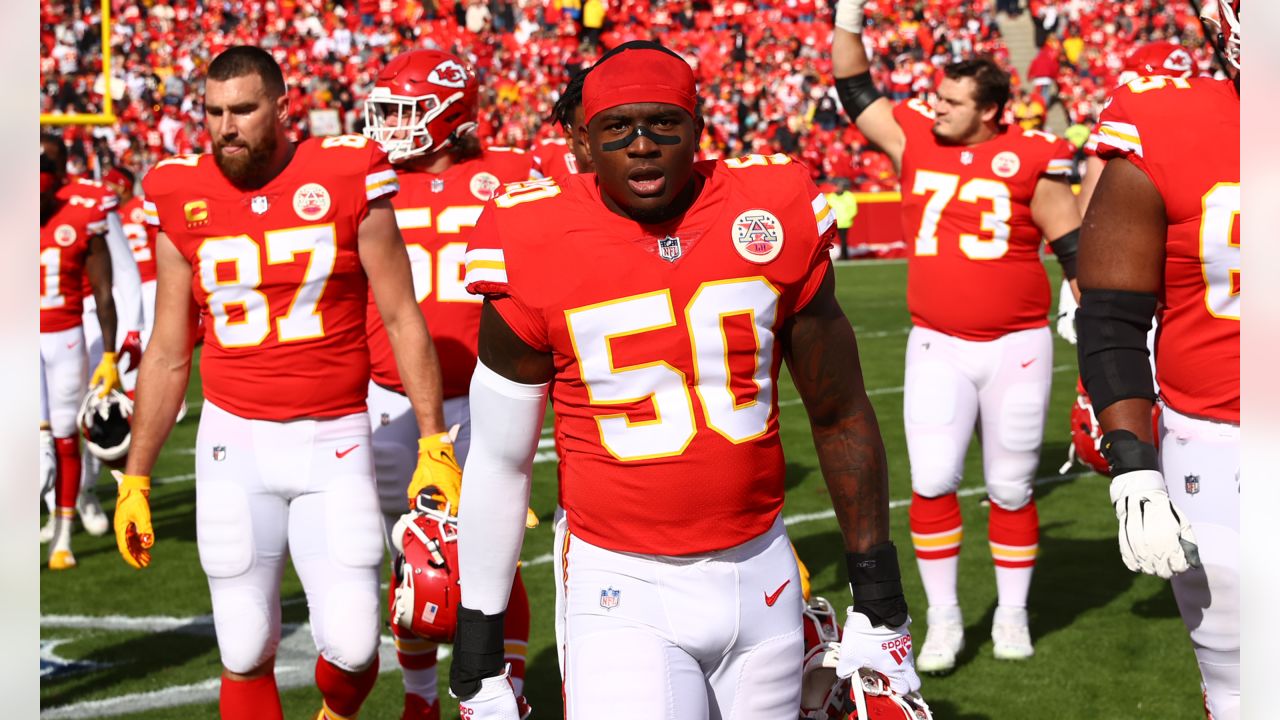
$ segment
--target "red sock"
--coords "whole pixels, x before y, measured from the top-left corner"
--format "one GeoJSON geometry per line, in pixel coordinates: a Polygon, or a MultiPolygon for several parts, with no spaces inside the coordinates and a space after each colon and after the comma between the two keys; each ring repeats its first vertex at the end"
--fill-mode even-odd
{"type": "Polygon", "coordinates": [[[923,560],[939,559],[958,556],[962,538],[962,519],[957,495],[953,493],[933,498],[929,498],[913,493],[909,509],[909,520],[913,544],[917,558],[923,560]]]}
{"type": "Polygon", "coordinates": [[[321,656],[317,660],[315,674],[316,684],[324,699],[326,708],[344,717],[351,717],[357,714],[362,704],[372,690],[378,674],[378,657],[375,653],[374,660],[367,669],[353,673],[340,669],[321,656]]]}
{"type": "Polygon", "coordinates": [[[55,505],[59,508],[75,508],[81,482],[82,464],[78,438],[74,436],[54,439],[55,449],[58,461],[57,482],[55,489],[55,505]]]}
{"type": "Polygon", "coordinates": [[[274,672],[261,677],[244,680],[233,680],[224,675],[222,676],[219,700],[220,717],[224,720],[284,720],[274,672]]]}
{"type": "Polygon", "coordinates": [[[523,583],[521,573],[517,568],[505,616],[504,632],[505,638],[505,661],[511,665],[511,678],[517,686],[517,694],[521,694],[525,671],[530,624],[530,611],[527,592],[523,583]]]}
{"type": "Polygon", "coordinates": [[[1038,512],[1033,499],[1023,507],[1014,511],[1005,510],[993,502],[990,507],[989,526],[989,538],[994,564],[999,567],[1018,568],[1028,568],[1034,566],[1038,547],[1038,512]]]}
{"type": "Polygon", "coordinates": [[[400,627],[398,623],[392,622],[390,627],[397,649],[397,657],[401,667],[410,670],[424,670],[434,667],[437,663],[437,644],[433,642],[419,638],[411,632],[400,627]]]}

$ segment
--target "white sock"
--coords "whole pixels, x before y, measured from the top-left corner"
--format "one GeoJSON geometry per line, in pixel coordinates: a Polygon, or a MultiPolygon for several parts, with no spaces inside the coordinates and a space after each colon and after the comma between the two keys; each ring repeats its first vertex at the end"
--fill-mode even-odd
{"type": "Polygon", "coordinates": [[[438,699],[437,678],[437,668],[433,664],[431,668],[417,670],[402,668],[403,683],[406,693],[420,696],[430,704],[438,699]]]}
{"type": "Polygon", "coordinates": [[[917,564],[926,595],[929,607],[948,606],[958,606],[957,590],[958,554],[950,557],[935,559],[923,559],[917,558],[917,564]]]}
{"type": "Polygon", "coordinates": [[[1027,600],[1034,567],[1026,567],[1014,568],[995,565],[995,573],[998,596],[998,603],[999,607],[1026,608],[1027,600]]]}

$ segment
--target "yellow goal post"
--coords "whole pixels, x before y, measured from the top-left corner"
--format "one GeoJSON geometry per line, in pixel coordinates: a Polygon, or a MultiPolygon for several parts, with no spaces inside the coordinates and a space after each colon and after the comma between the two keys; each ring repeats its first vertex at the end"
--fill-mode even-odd
{"type": "Polygon", "coordinates": [[[91,125],[97,126],[114,124],[117,119],[113,110],[111,49],[111,0],[101,0],[101,36],[103,85],[103,104],[101,113],[41,113],[40,122],[42,126],[91,125]]]}

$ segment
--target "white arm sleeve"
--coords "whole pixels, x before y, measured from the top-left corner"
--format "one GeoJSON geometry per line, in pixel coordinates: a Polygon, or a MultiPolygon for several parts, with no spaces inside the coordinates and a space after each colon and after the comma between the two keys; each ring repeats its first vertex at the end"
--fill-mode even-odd
{"type": "Polygon", "coordinates": [[[142,329],[143,321],[140,273],[123,230],[122,222],[117,212],[108,212],[108,228],[106,237],[112,268],[113,298],[116,306],[117,320],[117,337],[112,346],[105,348],[110,351],[118,350],[123,339],[129,331],[142,329]]]}
{"type": "Polygon", "coordinates": [[[527,385],[516,383],[499,375],[479,362],[471,380],[469,401],[472,431],[471,444],[464,469],[458,517],[458,548],[462,606],[490,615],[505,611],[524,536],[533,462],[544,417],[548,385],[527,385]]]}

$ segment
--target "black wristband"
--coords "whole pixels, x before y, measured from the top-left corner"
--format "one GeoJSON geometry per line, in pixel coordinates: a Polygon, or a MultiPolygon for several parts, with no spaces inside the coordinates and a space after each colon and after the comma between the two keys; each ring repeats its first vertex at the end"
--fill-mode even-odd
{"type": "Polygon", "coordinates": [[[1142,441],[1129,430],[1119,429],[1106,433],[1101,440],[1100,449],[1102,454],[1108,461],[1113,476],[1127,472],[1141,470],[1159,470],[1158,452],[1153,444],[1142,441]]]}
{"type": "Polygon", "coordinates": [[[1077,257],[1079,241],[1079,227],[1048,243],[1057,258],[1063,270],[1064,275],[1069,281],[1077,276],[1077,257]]]}
{"type": "Polygon", "coordinates": [[[846,553],[846,559],[851,591],[854,599],[853,610],[867,616],[872,626],[884,625],[892,627],[900,626],[907,621],[908,610],[901,582],[901,577],[896,549],[891,541],[873,546],[867,553],[846,553]]]}
{"type": "Polygon", "coordinates": [[[838,98],[851,120],[855,121],[862,112],[873,103],[883,96],[876,87],[872,78],[870,70],[848,77],[835,79],[834,83],[838,98]]]}
{"type": "Polygon", "coordinates": [[[504,622],[505,612],[489,615],[459,606],[452,662],[450,670],[450,690],[457,699],[468,700],[480,690],[482,679],[501,675],[504,670],[505,653],[504,622]]]}

